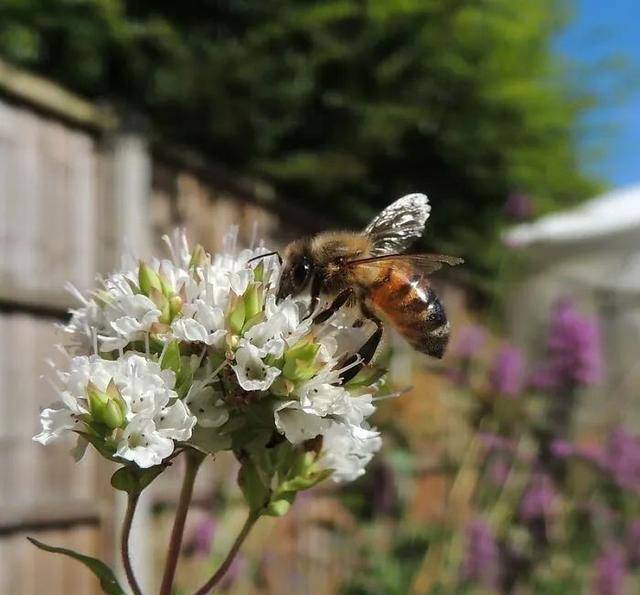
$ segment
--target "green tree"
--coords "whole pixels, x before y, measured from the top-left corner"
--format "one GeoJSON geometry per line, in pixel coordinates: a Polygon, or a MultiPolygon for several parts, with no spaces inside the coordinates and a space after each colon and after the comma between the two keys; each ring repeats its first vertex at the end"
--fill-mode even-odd
{"type": "Polygon", "coordinates": [[[592,98],[570,85],[551,43],[565,16],[563,1],[515,2],[511,0],[267,0],[194,0],[185,4],[167,0],[6,0],[0,4],[0,55],[55,79],[86,96],[123,104],[149,115],[152,126],[163,137],[195,147],[228,166],[270,179],[284,198],[331,216],[344,225],[362,222],[393,198],[408,191],[425,191],[435,203],[428,243],[469,257],[479,273],[494,264],[501,209],[507,194],[515,188],[533,194],[542,210],[574,202],[595,191],[594,182],[579,170],[576,153],[576,122],[592,98]]]}

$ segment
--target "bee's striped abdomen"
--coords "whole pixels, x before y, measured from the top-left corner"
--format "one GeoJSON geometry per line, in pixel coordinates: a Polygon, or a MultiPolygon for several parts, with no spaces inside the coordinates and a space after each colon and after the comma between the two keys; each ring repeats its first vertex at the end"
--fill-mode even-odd
{"type": "Polygon", "coordinates": [[[373,305],[410,343],[416,350],[434,357],[441,358],[445,351],[449,336],[449,326],[443,306],[424,276],[390,268],[370,286],[369,296],[373,305]]]}

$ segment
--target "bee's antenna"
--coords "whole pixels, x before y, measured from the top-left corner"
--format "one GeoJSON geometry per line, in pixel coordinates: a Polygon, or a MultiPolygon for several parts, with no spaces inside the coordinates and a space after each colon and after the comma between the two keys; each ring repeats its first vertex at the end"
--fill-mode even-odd
{"type": "Polygon", "coordinates": [[[278,251],[274,251],[267,253],[263,254],[253,257],[247,261],[247,264],[253,261],[267,257],[272,256],[277,256],[279,261],[279,264],[282,265],[283,261],[283,260],[278,251]]]}

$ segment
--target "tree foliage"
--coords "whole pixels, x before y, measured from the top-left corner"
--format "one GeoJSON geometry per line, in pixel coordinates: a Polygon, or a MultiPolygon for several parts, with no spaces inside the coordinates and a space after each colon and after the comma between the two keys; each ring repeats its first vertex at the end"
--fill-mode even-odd
{"type": "Polygon", "coordinates": [[[429,194],[434,204],[431,235],[439,247],[489,262],[505,196],[515,189],[533,194],[542,210],[578,200],[594,191],[594,182],[580,171],[576,155],[576,122],[592,99],[570,85],[551,43],[562,22],[564,5],[557,0],[518,2],[511,0],[260,0],[194,0],[186,4],[167,0],[5,0],[0,6],[0,55],[55,79],[86,96],[121,103],[149,115],[152,127],[164,138],[187,144],[230,166],[271,180],[282,196],[348,224],[361,222],[401,193],[420,190],[429,194]]]}

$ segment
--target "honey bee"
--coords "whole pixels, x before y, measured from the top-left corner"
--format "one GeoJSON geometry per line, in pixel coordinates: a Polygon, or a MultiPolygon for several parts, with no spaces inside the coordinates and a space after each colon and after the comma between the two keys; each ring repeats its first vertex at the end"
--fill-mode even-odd
{"type": "Polygon", "coordinates": [[[359,326],[367,319],[376,324],[376,330],[360,349],[358,354],[363,364],[369,363],[374,356],[383,334],[383,320],[399,331],[417,351],[439,358],[443,357],[449,337],[449,324],[442,304],[431,288],[427,276],[440,268],[442,264],[457,265],[463,262],[460,258],[434,254],[408,254],[404,253],[422,234],[431,209],[427,196],[423,194],[409,194],[392,203],[370,222],[362,232],[324,232],[311,237],[294,241],[285,248],[283,265],[277,297],[281,299],[289,295],[296,296],[309,289],[311,296],[310,312],[315,312],[321,296],[333,299],[328,307],[314,316],[314,323],[324,322],[344,306],[358,306],[362,315],[359,326]]]}

